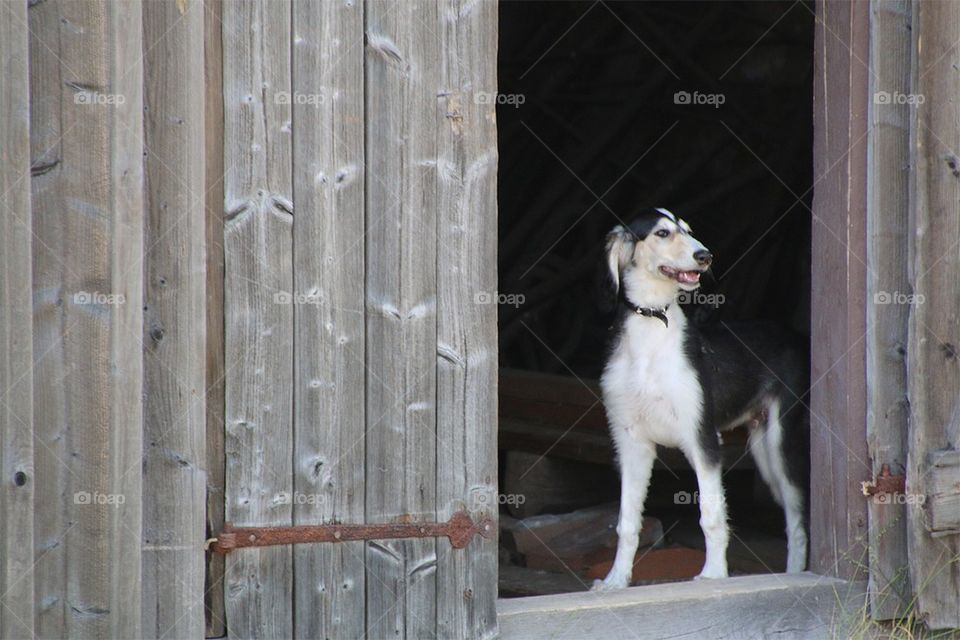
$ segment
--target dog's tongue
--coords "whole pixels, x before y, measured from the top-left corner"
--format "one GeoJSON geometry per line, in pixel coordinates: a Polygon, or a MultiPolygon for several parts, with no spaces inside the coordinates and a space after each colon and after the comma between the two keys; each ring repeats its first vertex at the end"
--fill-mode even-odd
{"type": "Polygon", "coordinates": [[[695,284],[699,282],[700,277],[700,273],[696,271],[681,271],[677,273],[677,280],[682,283],[689,284],[695,284]]]}

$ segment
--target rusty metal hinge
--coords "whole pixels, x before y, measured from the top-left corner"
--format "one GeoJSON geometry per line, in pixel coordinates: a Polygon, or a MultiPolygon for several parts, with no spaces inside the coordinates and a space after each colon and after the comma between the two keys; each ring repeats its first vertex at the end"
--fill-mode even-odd
{"type": "Polygon", "coordinates": [[[350,541],[440,537],[447,537],[453,548],[461,549],[467,546],[476,534],[490,539],[495,533],[493,520],[485,516],[475,523],[466,511],[458,511],[445,523],[430,522],[367,524],[342,524],[264,527],[235,527],[230,523],[226,523],[222,532],[209,540],[207,546],[215,552],[224,555],[235,549],[242,548],[307,543],[333,543],[350,541]]]}
{"type": "Polygon", "coordinates": [[[892,475],[889,464],[882,464],[880,473],[874,481],[865,481],[861,482],[862,491],[864,496],[903,494],[906,491],[904,475],[892,475]]]}

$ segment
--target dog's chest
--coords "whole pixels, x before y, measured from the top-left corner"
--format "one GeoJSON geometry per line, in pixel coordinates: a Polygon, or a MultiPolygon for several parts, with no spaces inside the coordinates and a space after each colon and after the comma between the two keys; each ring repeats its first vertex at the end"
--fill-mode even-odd
{"type": "Polygon", "coordinates": [[[601,381],[607,410],[614,428],[623,428],[635,436],[651,440],[661,445],[677,447],[687,443],[694,437],[699,426],[703,395],[694,369],[684,352],[684,333],[682,325],[668,328],[652,324],[648,319],[630,318],[606,368],[601,381]]]}

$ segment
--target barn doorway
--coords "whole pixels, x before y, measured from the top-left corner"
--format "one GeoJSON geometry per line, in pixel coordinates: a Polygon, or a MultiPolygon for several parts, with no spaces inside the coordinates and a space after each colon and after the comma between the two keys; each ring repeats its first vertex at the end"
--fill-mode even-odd
{"type": "MultiPolygon", "coordinates": [[[[500,407],[501,597],[583,590],[612,562],[619,485],[597,383],[604,362],[608,320],[596,306],[597,275],[604,233],[645,206],[665,206],[687,220],[716,257],[713,273],[686,309],[696,323],[772,318],[809,337],[813,142],[812,109],[814,16],[812,3],[773,2],[673,3],[568,2],[544,3],[502,2],[500,9],[498,122],[499,134],[499,245],[500,407]]],[[[634,585],[688,579],[701,569],[703,544],[696,507],[683,499],[697,484],[680,452],[663,451],[652,480],[634,585]]],[[[728,556],[732,576],[784,571],[786,551],[781,512],[768,495],[745,449],[745,434],[737,431],[724,440],[725,483],[733,531],[728,556]]]]}

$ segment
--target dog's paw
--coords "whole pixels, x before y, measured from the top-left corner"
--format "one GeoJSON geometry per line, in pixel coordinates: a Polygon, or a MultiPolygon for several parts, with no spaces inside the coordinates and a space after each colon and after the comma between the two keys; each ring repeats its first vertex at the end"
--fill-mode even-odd
{"type": "Polygon", "coordinates": [[[590,590],[592,592],[610,592],[622,589],[627,587],[627,584],[621,584],[618,582],[609,582],[606,580],[601,580],[595,580],[590,590]]]}
{"type": "Polygon", "coordinates": [[[709,569],[705,568],[693,579],[697,580],[726,578],[729,575],[725,569],[709,569]]]}

